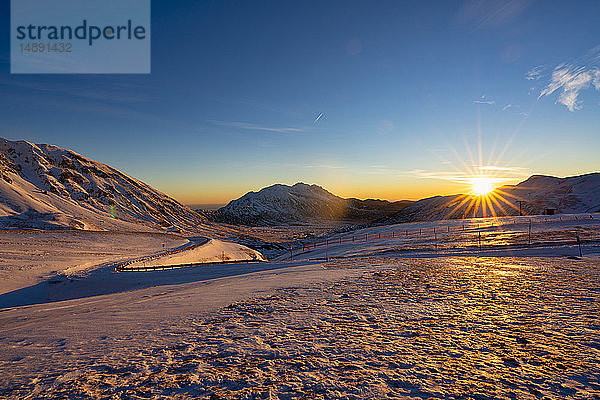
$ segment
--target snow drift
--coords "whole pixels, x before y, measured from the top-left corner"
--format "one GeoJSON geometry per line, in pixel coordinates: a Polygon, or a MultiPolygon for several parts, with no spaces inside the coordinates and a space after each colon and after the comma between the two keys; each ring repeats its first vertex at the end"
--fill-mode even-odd
{"type": "Polygon", "coordinates": [[[128,265],[127,268],[133,268],[143,266],[165,266],[186,264],[240,261],[267,261],[265,257],[259,252],[242,245],[234,243],[211,239],[206,244],[173,254],[157,258],[147,261],[142,261],[134,263],[128,265]]]}

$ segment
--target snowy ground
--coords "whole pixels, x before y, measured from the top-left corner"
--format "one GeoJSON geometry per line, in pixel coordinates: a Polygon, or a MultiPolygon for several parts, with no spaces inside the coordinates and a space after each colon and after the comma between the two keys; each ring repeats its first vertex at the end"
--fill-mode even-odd
{"type": "Polygon", "coordinates": [[[552,258],[459,258],[407,259],[386,257],[355,259],[270,270],[242,276],[144,290],[2,312],[2,357],[0,379],[1,395],[8,398],[81,398],[144,398],[155,397],[219,399],[232,398],[296,399],[305,398],[475,398],[479,399],[600,398],[600,308],[600,265],[598,259],[573,260],[552,258]]]}
{"type": "Polygon", "coordinates": [[[66,270],[81,271],[107,264],[131,259],[161,251],[180,247],[189,243],[188,239],[173,235],[155,233],[131,233],[97,232],[73,230],[49,231],[31,231],[0,230],[0,295],[43,282],[66,270]]]}
{"type": "MultiPolygon", "coordinates": [[[[600,213],[546,216],[483,218],[460,220],[449,220],[377,226],[329,236],[311,241],[304,241],[295,244],[294,259],[322,259],[334,257],[349,257],[382,255],[440,257],[451,255],[484,256],[527,256],[536,255],[559,256],[579,256],[578,235],[582,244],[582,253],[600,253],[600,213]],[[531,235],[529,235],[529,223],[531,219],[531,235]],[[325,240],[330,242],[325,246],[325,240]],[[307,244],[310,248],[302,247],[307,244]]],[[[290,255],[289,251],[275,258],[280,260],[289,259],[290,255]]]]}
{"type": "MultiPolygon", "coordinates": [[[[272,399],[471,398],[479,399],[600,398],[600,262],[598,242],[598,214],[568,219],[541,218],[532,224],[532,244],[527,246],[528,219],[454,221],[375,227],[342,235],[373,235],[408,229],[407,236],[317,247],[297,256],[302,260],[249,264],[209,265],[151,272],[115,272],[110,266],[119,261],[162,251],[163,235],[93,233],[89,232],[2,233],[3,284],[9,288],[0,293],[0,398],[203,398],[207,399],[260,398],[272,399]],[[584,257],[573,259],[579,252],[572,235],[582,236],[584,257]],[[485,242],[481,249],[472,239],[481,232],[485,242]],[[436,236],[425,233],[436,227],[436,236]]],[[[170,236],[167,249],[189,245],[189,240],[170,236]]],[[[223,251],[223,243],[216,241],[213,248],[223,251]]]]}
{"type": "Polygon", "coordinates": [[[181,265],[197,263],[206,263],[240,261],[266,261],[266,258],[259,252],[251,249],[245,246],[234,243],[226,242],[214,239],[211,239],[206,242],[202,242],[201,246],[195,247],[182,251],[148,260],[141,260],[126,266],[126,268],[152,267],[181,265]]]}
{"type": "Polygon", "coordinates": [[[193,271],[158,274],[149,274],[115,271],[116,267],[127,261],[126,268],[221,261],[265,260],[260,253],[241,245],[213,239],[195,238],[185,238],[166,234],[93,232],[85,231],[0,231],[2,242],[0,249],[0,309],[11,307],[81,298],[138,289],[168,282],[179,283],[197,279],[193,271]],[[175,250],[175,254],[167,254],[175,250]]]}

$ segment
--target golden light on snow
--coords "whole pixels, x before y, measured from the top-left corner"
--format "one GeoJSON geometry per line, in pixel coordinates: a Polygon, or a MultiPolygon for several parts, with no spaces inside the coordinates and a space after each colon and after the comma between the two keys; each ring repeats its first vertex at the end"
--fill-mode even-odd
{"type": "Polygon", "coordinates": [[[471,185],[471,193],[460,195],[455,197],[444,205],[446,209],[446,218],[494,217],[518,214],[519,208],[514,204],[523,199],[494,186],[498,186],[498,181],[493,178],[474,177],[469,179],[467,183],[471,185]]]}

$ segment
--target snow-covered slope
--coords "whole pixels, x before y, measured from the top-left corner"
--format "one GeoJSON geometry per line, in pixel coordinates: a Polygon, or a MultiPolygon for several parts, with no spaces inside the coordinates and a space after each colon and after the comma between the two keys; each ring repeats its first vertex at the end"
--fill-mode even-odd
{"type": "Polygon", "coordinates": [[[130,264],[125,268],[133,268],[143,266],[164,266],[200,263],[243,261],[266,261],[266,258],[259,252],[242,245],[235,243],[227,242],[214,239],[210,239],[206,244],[173,254],[146,261],[145,260],[130,264]]]}
{"type": "Polygon", "coordinates": [[[591,173],[584,175],[562,178],[540,175],[534,175],[517,185],[507,185],[495,190],[494,195],[482,198],[469,195],[437,196],[420,200],[414,203],[395,214],[382,220],[387,223],[422,221],[501,215],[519,215],[519,207],[524,215],[530,215],[543,214],[546,209],[554,209],[556,213],[579,213],[600,212],[600,173],[591,173]]]}
{"type": "Polygon", "coordinates": [[[370,200],[346,199],[336,196],[319,186],[299,183],[292,186],[278,184],[264,188],[257,192],[250,192],[238,199],[232,201],[224,207],[214,213],[216,221],[235,224],[256,225],[290,224],[317,221],[338,221],[342,220],[363,221],[373,220],[394,213],[411,202],[390,202],[382,200],[370,200]]]}
{"type": "Polygon", "coordinates": [[[51,145],[30,143],[25,141],[9,141],[0,137],[0,227],[35,228],[48,229],[65,228],[136,231],[145,230],[195,230],[208,221],[204,217],[144,183],[132,178],[105,164],[88,159],[72,151],[51,145]]]}

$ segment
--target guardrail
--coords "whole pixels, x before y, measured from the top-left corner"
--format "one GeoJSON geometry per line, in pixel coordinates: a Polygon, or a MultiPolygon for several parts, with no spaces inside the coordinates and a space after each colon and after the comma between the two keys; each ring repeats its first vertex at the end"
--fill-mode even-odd
{"type": "Polygon", "coordinates": [[[146,266],[132,267],[119,270],[119,272],[131,272],[150,271],[165,270],[182,268],[189,267],[211,265],[225,264],[248,263],[256,263],[267,262],[262,260],[227,260],[225,261],[218,261],[204,262],[181,264],[172,265],[156,266],[146,266]]]}
{"type": "Polygon", "coordinates": [[[130,260],[120,263],[115,266],[115,271],[119,272],[127,270],[131,270],[131,268],[127,268],[129,265],[140,262],[144,262],[153,260],[162,257],[170,255],[179,253],[185,251],[192,250],[205,244],[208,243],[208,239],[205,239],[203,242],[195,243],[189,246],[182,248],[168,251],[149,256],[141,257],[136,259],[130,260]]]}

